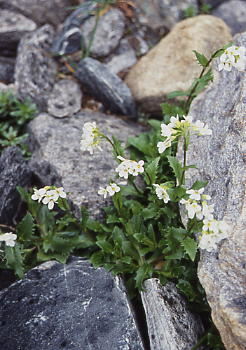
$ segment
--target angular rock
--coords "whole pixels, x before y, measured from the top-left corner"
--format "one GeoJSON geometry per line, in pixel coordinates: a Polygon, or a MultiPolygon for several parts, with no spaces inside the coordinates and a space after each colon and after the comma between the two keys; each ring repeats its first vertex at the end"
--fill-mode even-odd
{"type": "Polygon", "coordinates": [[[216,8],[218,6],[223,3],[227,3],[226,2],[231,0],[206,0],[206,4],[209,4],[212,8],[216,8]]]}
{"type": "Polygon", "coordinates": [[[236,0],[232,0],[222,4],[217,8],[213,11],[213,15],[218,17],[225,21],[225,22],[231,29],[232,34],[234,34],[242,32],[246,30],[246,2],[244,1],[236,0]]]}
{"type": "Polygon", "coordinates": [[[65,79],[59,81],[55,84],[48,101],[48,112],[53,116],[61,118],[67,116],[71,116],[80,110],[81,106],[82,94],[80,87],[76,82],[72,80],[65,79]]]}
{"type": "Polygon", "coordinates": [[[0,6],[4,8],[8,8],[20,13],[36,22],[39,26],[47,23],[51,24],[55,26],[62,23],[64,19],[68,16],[69,12],[69,8],[73,5],[77,5],[77,1],[71,0],[41,0],[43,1],[37,0],[0,0],[0,6]]]}
{"type": "MultiPolygon", "coordinates": [[[[213,197],[211,201],[214,205],[216,219],[225,220],[230,226],[229,237],[222,242],[217,252],[210,252],[202,251],[198,272],[200,281],[206,291],[207,299],[211,307],[213,320],[220,333],[227,350],[244,350],[246,342],[246,289],[245,278],[246,242],[245,238],[246,230],[246,138],[246,75],[234,69],[230,72],[215,72],[214,82],[204,93],[194,100],[189,113],[196,120],[200,120],[206,123],[213,133],[211,137],[192,137],[188,153],[188,164],[196,164],[197,169],[189,169],[187,176],[187,187],[196,180],[209,180],[205,191],[213,197]]],[[[237,45],[246,46],[246,33],[236,37],[234,41],[237,45]]]]}
{"type": "Polygon", "coordinates": [[[223,21],[213,16],[205,15],[190,18],[178,23],[170,33],[160,41],[160,43],[149,52],[146,56],[142,57],[134,67],[130,71],[125,80],[132,92],[134,97],[137,102],[145,112],[160,113],[160,103],[164,102],[170,92],[177,90],[185,90],[189,88],[194,78],[198,76],[201,70],[195,59],[194,50],[209,56],[216,50],[232,40],[229,29],[223,21]]]}
{"type": "Polygon", "coordinates": [[[115,74],[119,74],[118,73],[127,69],[134,65],[137,61],[136,55],[134,50],[129,44],[128,40],[126,39],[122,39],[119,48],[115,51],[113,55],[106,64],[106,65],[111,72],[115,74]]]}
{"type": "Polygon", "coordinates": [[[55,184],[63,186],[68,193],[69,191],[69,197],[76,206],[80,207],[81,205],[88,206],[92,214],[96,217],[100,212],[101,208],[105,205],[105,200],[96,193],[100,186],[105,186],[115,174],[114,170],[117,165],[112,156],[111,147],[106,143],[102,143],[103,152],[97,151],[93,156],[86,152],[80,151],[80,142],[83,126],[85,122],[89,122],[96,121],[99,129],[109,136],[113,135],[122,141],[126,141],[127,137],[135,135],[142,131],[141,127],[128,121],[127,123],[116,117],[84,110],[75,116],[69,118],[57,119],[45,114],[36,117],[29,125],[28,130],[31,135],[30,146],[32,153],[31,166],[34,172],[39,178],[44,185],[55,184]]]}
{"type": "Polygon", "coordinates": [[[189,350],[196,345],[203,332],[203,326],[198,316],[193,314],[189,311],[187,302],[178,292],[175,284],[170,282],[165,285],[161,285],[158,279],[152,278],[144,282],[145,291],[141,292],[141,296],[146,315],[151,350],[189,350]]]}
{"type": "Polygon", "coordinates": [[[105,107],[114,113],[120,114],[127,115],[134,118],[136,114],[135,104],[130,90],[124,82],[116,75],[110,72],[107,66],[94,59],[90,58],[86,58],[81,60],[77,67],[75,74],[81,83],[83,88],[85,88],[87,92],[97,99],[102,102],[105,107]]]}
{"type": "Polygon", "coordinates": [[[20,40],[24,34],[35,30],[37,27],[36,23],[35,23],[21,14],[12,11],[0,9],[1,26],[0,27],[0,46],[1,54],[7,56],[15,56],[16,54],[18,44],[20,40]]]}
{"type": "Polygon", "coordinates": [[[143,350],[143,346],[134,320],[124,288],[119,280],[114,278],[102,268],[95,269],[86,261],[80,258],[71,258],[68,264],[64,265],[54,261],[47,262],[29,271],[24,279],[15,283],[0,293],[0,317],[2,321],[0,331],[0,347],[5,350],[22,349],[42,350],[51,349],[81,350],[88,349],[104,349],[121,350],[126,349],[143,350]]]}
{"type": "Polygon", "coordinates": [[[15,77],[18,94],[23,98],[30,98],[36,103],[41,110],[46,110],[47,106],[47,101],[54,85],[56,72],[56,64],[52,58],[48,53],[54,34],[53,28],[49,25],[41,27],[32,33],[25,36],[21,41],[18,49],[18,53],[16,63],[15,77]]]}
{"type": "Polygon", "coordinates": [[[6,84],[13,83],[14,81],[14,75],[15,63],[15,59],[8,57],[0,57],[0,81],[5,83],[6,84]]]}
{"type": "Polygon", "coordinates": [[[30,169],[26,161],[25,161],[19,148],[15,147],[7,147],[2,153],[0,157],[0,223],[2,224],[11,225],[15,224],[16,217],[18,216],[18,210],[20,207],[20,197],[16,189],[16,186],[30,186],[32,174],[30,169]]]}

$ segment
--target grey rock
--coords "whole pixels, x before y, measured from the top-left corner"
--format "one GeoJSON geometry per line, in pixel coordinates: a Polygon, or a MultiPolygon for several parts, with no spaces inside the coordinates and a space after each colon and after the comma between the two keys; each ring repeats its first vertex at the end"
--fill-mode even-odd
{"type": "MultiPolygon", "coordinates": [[[[100,17],[97,25],[95,34],[90,51],[90,55],[97,57],[102,57],[106,56],[112,52],[119,44],[120,40],[123,35],[125,26],[125,18],[122,12],[116,8],[112,8],[100,17]]],[[[95,26],[96,20],[95,15],[86,20],[81,28],[82,36],[84,40],[85,47],[88,49],[91,38],[93,30],[95,26]]]]}
{"type": "Polygon", "coordinates": [[[0,92],[8,90],[10,90],[16,94],[16,89],[14,84],[11,84],[7,85],[0,82],[0,92]]]}
{"type": "MultiPolygon", "coordinates": [[[[246,78],[245,74],[234,69],[230,72],[214,72],[215,76],[214,83],[202,94],[194,100],[189,113],[196,120],[200,120],[206,123],[213,133],[212,137],[192,137],[187,159],[188,164],[196,164],[197,169],[189,169],[187,176],[187,187],[196,180],[209,180],[205,192],[211,195],[214,206],[216,219],[225,220],[230,226],[228,239],[223,240],[217,252],[210,252],[202,251],[198,272],[200,281],[206,291],[207,299],[211,307],[213,320],[220,333],[227,350],[244,350],[246,342],[246,316],[245,301],[246,287],[245,280],[246,242],[245,238],[246,230],[246,198],[245,194],[246,174],[246,123],[246,78]]],[[[246,46],[246,32],[234,38],[235,45],[246,46]]]]}
{"type": "Polygon", "coordinates": [[[136,114],[135,104],[130,90],[124,82],[116,75],[110,72],[107,66],[94,59],[90,58],[86,58],[81,60],[77,67],[75,74],[81,83],[83,88],[87,89],[87,92],[97,99],[102,102],[105,107],[114,113],[126,115],[135,118],[136,114]]]}
{"type": "Polygon", "coordinates": [[[230,27],[233,35],[242,32],[246,30],[246,3],[245,1],[237,0],[232,0],[230,1],[222,4],[217,8],[213,11],[213,15],[219,17],[224,20],[226,24],[230,27]]]}
{"type": "Polygon", "coordinates": [[[142,345],[124,288],[118,279],[114,279],[111,275],[102,268],[95,269],[85,260],[73,257],[66,265],[53,261],[47,262],[29,271],[23,280],[16,282],[0,293],[0,317],[2,322],[0,330],[0,348],[6,350],[22,350],[26,349],[39,350],[54,350],[58,349],[75,350],[91,349],[96,350],[144,350],[142,345]]]}
{"type": "Polygon", "coordinates": [[[31,20],[22,15],[23,14],[16,13],[12,11],[0,9],[1,26],[0,27],[0,45],[1,55],[10,56],[15,56],[16,54],[18,44],[23,35],[36,29],[37,25],[31,20]]]}
{"type": "Polygon", "coordinates": [[[55,84],[48,101],[48,112],[53,116],[61,118],[67,116],[71,116],[80,110],[81,106],[82,94],[80,87],[76,82],[72,80],[65,79],[59,81],[55,84]]]}
{"type": "Polygon", "coordinates": [[[231,0],[206,0],[206,4],[209,4],[212,8],[216,8],[218,6],[223,3],[227,3],[226,2],[231,0]]]}
{"type": "Polygon", "coordinates": [[[21,187],[29,186],[31,183],[32,174],[30,169],[26,161],[25,161],[19,148],[15,147],[9,147],[2,151],[0,158],[0,223],[2,224],[11,225],[15,224],[16,217],[18,216],[18,210],[20,207],[20,197],[16,189],[16,186],[23,186],[21,187]]]}
{"type": "Polygon", "coordinates": [[[129,44],[127,39],[122,39],[119,47],[110,58],[107,62],[106,65],[112,73],[117,74],[129,68],[134,65],[137,61],[136,55],[134,50],[129,44]]]}
{"type": "Polygon", "coordinates": [[[3,8],[11,9],[15,11],[20,13],[36,22],[39,26],[47,23],[57,26],[59,24],[61,24],[71,11],[70,7],[77,4],[77,2],[73,0],[41,0],[43,1],[37,0],[0,0],[0,7],[3,8]]]}
{"type": "Polygon", "coordinates": [[[145,290],[141,292],[141,296],[146,315],[150,345],[150,350],[190,350],[197,342],[203,331],[203,326],[198,316],[193,314],[189,310],[188,305],[186,301],[178,292],[175,284],[170,282],[165,285],[161,285],[158,279],[153,279],[145,280],[144,285],[145,290]]]}
{"type": "Polygon", "coordinates": [[[15,64],[15,60],[14,58],[6,57],[0,57],[0,81],[6,83],[6,84],[13,83],[14,81],[14,74],[15,64]]]}
{"type": "Polygon", "coordinates": [[[41,110],[46,110],[48,98],[53,88],[55,82],[56,68],[56,64],[53,59],[48,53],[54,34],[53,28],[49,25],[46,25],[27,35],[21,40],[18,50],[18,53],[16,63],[15,77],[17,90],[18,94],[23,98],[30,98],[36,103],[41,110]]]}
{"type": "Polygon", "coordinates": [[[93,156],[86,152],[84,154],[80,149],[80,142],[83,126],[85,122],[95,121],[100,129],[109,136],[113,135],[121,140],[125,142],[128,136],[133,136],[142,131],[142,128],[135,124],[128,121],[127,123],[116,117],[84,110],[82,112],[69,118],[57,119],[45,114],[36,117],[29,125],[28,130],[31,136],[30,147],[32,154],[30,165],[34,172],[39,178],[43,184],[49,185],[54,184],[63,186],[66,191],[69,192],[69,197],[78,208],[82,205],[89,207],[91,213],[96,216],[101,212],[101,208],[105,205],[105,200],[96,193],[100,186],[105,186],[115,174],[114,168],[118,165],[113,159],[111,148],[106,142],[102,143],[103,152],[97,151],[93,156]]]}

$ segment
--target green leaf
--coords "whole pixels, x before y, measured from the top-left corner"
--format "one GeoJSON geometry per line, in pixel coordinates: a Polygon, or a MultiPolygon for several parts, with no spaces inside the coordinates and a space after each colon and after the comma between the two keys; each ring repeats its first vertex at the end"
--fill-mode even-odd
{"type": "Polygon", "coordinates": [[[20,248],[18,244],[17,244],[13,247],[5,246],[5,250],[6,266],[9,268],[14,270],[16,275],[20,278],[22,278],[24,274],[24,268],[23,257],[22,257],[20,248]]]}
{"type": "Polygon", "coordinates": [[[167,93],[167,98],[172,99],[176,97],[185,96],[189,96],[189,91],[185,91],[177,90],[179,91],[174,91],[168,94],[167,93]]]}
{"type": "Polygon", "coordinates": [[[90,261],[94,267],[99,267],[103,265],[104,263],[104,253],[102,251],[98,251],[94,253],[93,253],[90,258],[90,261]]]}
{"type": "Polygon", "coordinates": [[[161,130],[161,126],[162,122],[158,120],[154,119],[150,119],[149,118],[148,123],[155,131],[159,131],[161,130]]]}
{"type": "MultiPolygon", "coordinates": [[[[184,110],[182,107],[167,103],[162,103],[161,106],[163,115],[166,116],[170,116],[170,117],[174,115],[184,115],[185,111],[184,110]]],[[[169,119],[164,121],[167,123],[169,123],[169,119]]]]}
{"type": "Polygon", "coordinates": [[[152,162],[148,164],[145,170],[146,175],[145,176],[145,180],[148,185],[151,185],[155,183],[157,175],[158,169],[160,158],[161,157],[156,157],[152,162]]]}
{"type": "Polygon", "coordinates": [[[183,171],[182,165],[181,164],[176,157],[171,156],[167,156],[168,160],[169,163],[177,179],[179,184],[181,184],[182,175],[183,171]]]}
{"type": "Polygon", "coordinates": [[[152,268],[151,265],[147,264],[143,264],[145,265],[140,266],[137,271],[136,274],[135,278],[134,278],[136,282],[136,287],[139,289],[143,289],[142,286],[143,281],[148,278],[151,277],[152,268]]]}
{"type": "Polygon", "coordinates": [[[176,286],[188,299],[191,302],[195,300],[197,295],[195,291],[190,282],[182,279],[180,279],[176,286]]]}
{"type": "Polygon", "coordinates": [[[196,181],[195,182],[192,186],[191,188],[195,190],[198,190],[207,186],[208,182],[209,181],[198,181],[200,180],[196,181]]]}
{"type": "Polygon", "coordinates": [[[97,241],[96,244],[99,247],[106,253],[110,253],[109,254],[113,253],[113,247],[110,243],[105,240],[99,240],[101,241],[97,241]]]}
{"type": "Polygon", "coordinates": [[[17,226],[17,231],[18,237],[19,237],[24,240],[30,240],[32,236],[34,227],[34,220],[31,214],[28,212],[17,226]]]}
{"type": "Polygon", "coordinates": [[[69,254],[64,254],[64,255],[60,253],[44,253],[43,251],[39,251],[37,254],[37,261],[42,262],[51,260],[55,260],[61,263],[65,264],[69,256],[69,254]]]}
{"type": "Polygon", "coordinates": [[[195,50],[193,50],[194,54],[195,52],[196,58],[198,62],[202,67],[206,67],[208,64],[208,59],[202,54],[201,54],[195,50]]]}
{"type": "Polygon", "coordinates": [[[188,237],[183,240],[182,245],[192,261],[194,261],[196,256],[197,250],[198,249],[197,242],[193,239],[189,237],[188,237]]]}

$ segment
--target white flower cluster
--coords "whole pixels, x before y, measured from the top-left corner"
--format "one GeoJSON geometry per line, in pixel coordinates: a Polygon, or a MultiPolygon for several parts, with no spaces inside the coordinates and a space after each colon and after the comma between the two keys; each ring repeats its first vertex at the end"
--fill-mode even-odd
{"type": "Polygon", "coordinates": [[[34,189],[34,194],[30,197],[34,200],[38,200],[38,202],[41,202],[41,200],[43,204],[48,204],[48,209],[53,209],[54,205],[58,201],[59,197],[64,198],[66,198],[66,194],[64,191],[63,187],[55,188],[57,187],[51,186],[45,186],[44,188],[38,189],[34,189]]]}
{"type": "Polygon", "coordinates": [[[176,139],[181,136],[196,135],[200,136],[211,135],[212,131],[203,122],[199,121],[193,122],[192,120],[192,116],[183,116],[183,120],[180,121],[178,116],[176,117],[170,117],[170,124],[161,124],[161,136],[166,137],[165,141],[158,142],[157,146],[159,153],[163,153],[166,149],[170,147],[172,142],[176,139]]]}
{"type": "Polygon", "coordinates": [[[15,242],[17,238],[17,235],[12,233],[13,232],[7,232],[9,233],[1,234],[0,237],[0,242],[5,242],[6,246],[14,247],[16,242],[15,242]]]}
{"type": "Polygon", "coordinates": [[[219,71],[223,70],[230,71],[232,70],[232,67],[234,67],[240,71],[244,71],[246,66],[246,47],[232,46],[228,47],[220,57],[220,62],[218,67],[219,71]]]}
{"type": "Polygon", "coordinates": [[[105,187],[107,188],[100,187],[99,192],[98,190],[98,194],[103,196],[105,198],[108,196],[106,195],[112,196],[116,193],[120,191],[120,187],[115,183],[109,183],[111,184],[105,187]]]}
{"type": "Polygon", "coordinates": [[[167,185],[163,184],[159,185],[157,184],[153,184],[154,188],[155,186],[155,191],[157,196],[159,199],[164,201],[164,203],[169,203],[167,202],[171,199],[170,198],[168,194],[167,190],[169,187],[167,185]]]}
{"type": "Polygon", "coordinates": [[[209,205],[207,201],[211,199],[210,195],[203,194],[205,188],[200,188],[202,189],[196,190],[190,189],[185,192],[190,196],[187,200],[183,199],[179,202],[185,206],[189,218],[192,219],[195,217],[199,220],[203,220],[202,234],[199,238],[199,246],[201,249],[205,249],[210,252],[217,249],[217,244],[222,240],[228,236],[228,225],[224,222],[215,220],[213,216],[214,205],[209,205]]]}
{"type": "Polygon", "coordinates": [[[96,122],[86,122],[83,127],[82,137],[80,143],[80,148],[82,152],[87,151],[91,154],[93,154],[95,148],[99,149],[100,151],[102,150],[100,146],[99,146],[101,134],[100,134],[99,130],[96,125],[96,122]]]}
{"type": "Polygon", "coordinates": [[[129,174],[135,176],[139,175],[139,174],[144,172],[144,162],[145,161],[141,160],[138,162],[133,160],[129,160],[124,158],[120,156],[116,157],[121,161],[120,165],[116,168],[116,172],[118,173],[119,177],[124,177],[122,178],[128,179],[129,174]]]}

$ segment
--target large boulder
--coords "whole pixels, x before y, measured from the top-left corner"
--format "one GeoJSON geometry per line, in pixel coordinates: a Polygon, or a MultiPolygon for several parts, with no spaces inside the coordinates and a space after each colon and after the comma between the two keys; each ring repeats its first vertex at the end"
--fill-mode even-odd
{"type": "MultiPolygon", "coordinates": [[[[187,186],[197,180],[209,180],[205,192],[211,195],[214,204],[216,219],[225,220],[230,226],[229,238],[223,241],[217,252],[210,252],[202,251],[198,272],[200,281],[206,292],[207,298],[212,310],[212,318],[220,333],[227,350],[244,350],[246,342],[246,315],[245,300],[246,288],[245,279],[246,241],[245,237],[246,233],[246,145],[246,78],[245,74],[234,69],[230,72],[223,71],[219,73],[215,71],[214,84],[195,100],[191,107],[190,113],[196,120],[200,120],[206,123],[213,133],[211,137],[192,137],[187,158],[188,164],[196,164],[198,169],[190,169],[187,174],[187,186]]],[[[235,43],[246,47],[246,33],[235,38],[235,43]]]]}
{"type": "Polygon", "coordinates": [[[0,317],[1,321],[0,334],[0,348],[6,350],[28,349],[37,350],[53,350],[57,349],[75,350],[94,349],[121,350],[125,349],[144,350],[124,288],[120,280],[114,278],[102,268],[95,269],[86,261],[80,258],[71,258],[68,264],[64,265],[53,261],[47,262],[29,271],[24,279],[13,284],[8,288],[0,292],[0,317]]]}
{"type": "Polygon", "coordinates": [[[197,63],[193,51],[194,50],[204,54],[209,57],[214,51],[218,49],[231,40],[230,30],[223,21],[218,18],[207,15],[203,15],[187,19],[177,24],[170,33],[159,42],[146,56],[142,57],[136,65],[132,67],[125,80],[132,92],[136,100],[145,112],[160,113],[160,103],[164,102],[170,92],[177,90],[185,90],[189,88],[195,77],[199,75],[201,68],[197,63]]]}
{"type": "Polygon", "coordinates": [[[41,27],[35,31],[23,37],[18,48],[18,52],[15,71],[15,76],[17,91],[20,97],[32,99],[38,106],[42,110],[46,110],[47,106],[47,101],[52,90],[55,82],[56,68],[56,64],[52,57],[48,53],[54,34],[54,30],[50,25],[46,25],[41,27]]]}

